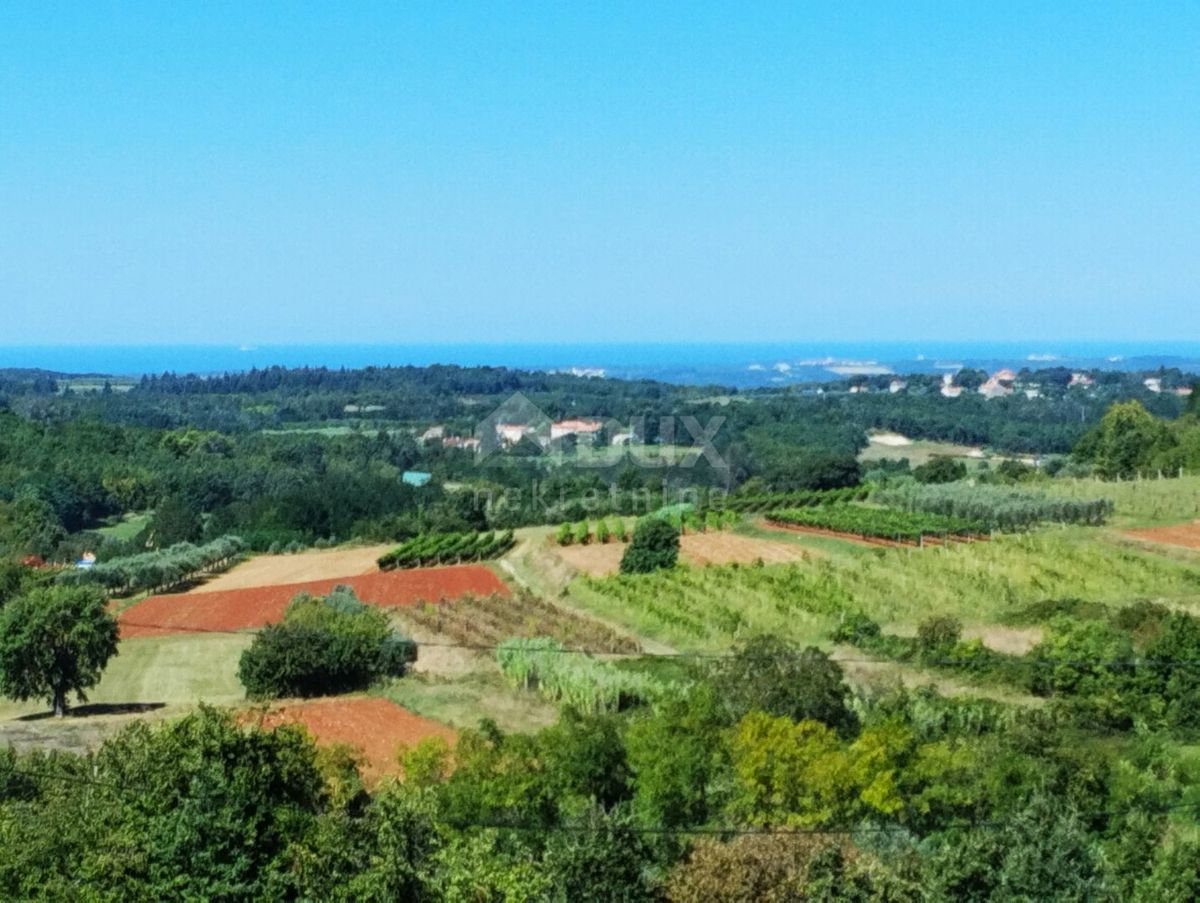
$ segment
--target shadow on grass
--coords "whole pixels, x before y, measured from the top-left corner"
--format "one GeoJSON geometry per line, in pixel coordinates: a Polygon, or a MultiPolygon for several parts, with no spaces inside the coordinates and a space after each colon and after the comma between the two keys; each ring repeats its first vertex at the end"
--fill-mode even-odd
{"type": "MultiPolygon", "coordinates": [[[[76,718],[142,714],[164,708],[166,704],[161,702],[149,703],[102,703],[78,705],[67,709],[65,718],[76,718]]],[[[29,714],[17,717],[13,721],[32,722],[47,720],[51,720],[55,718],[53,711],[47,711],[29,714]]]]}

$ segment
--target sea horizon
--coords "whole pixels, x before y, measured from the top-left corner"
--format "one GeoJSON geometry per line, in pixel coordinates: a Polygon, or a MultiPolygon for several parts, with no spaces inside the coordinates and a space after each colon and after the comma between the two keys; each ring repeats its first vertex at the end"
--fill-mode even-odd
{"type": "Polygon", "coordinates": [[[1200,372],[1200,341],[1010,340],[863,341],[829,340],[772,342],[353,343],[173,344],[49,344],[0,346],[0,369],[40,369],[58,373],[135,377],[164,373],[210,375],[276,366],[351,369],[373,366],[492,366],[537,371],[562,371],[590,375],[744,387],[835,379],[855,374],[943,372],[964,366],[1030,368],[1057,366],[1137,370],[1171,367],[1200,372]]]}

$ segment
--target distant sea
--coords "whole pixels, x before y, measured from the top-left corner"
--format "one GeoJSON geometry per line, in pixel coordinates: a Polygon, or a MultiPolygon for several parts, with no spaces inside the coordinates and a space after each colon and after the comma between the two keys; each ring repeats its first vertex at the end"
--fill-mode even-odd
{"type": "Polygon", "coordinates": [[[745,388],[834,379],[857,373],[937,373],[969,366],[985,369],[1057,366],[1137,370],[1172,367],[1200,374],[1200,342],[1112,342],[829,342],[694,344],[556,344],[267,345],[249,346],[154,345],[138,346],[0,346],[0,368],[36,368],[65,373],[131,376],[162,372],[213,374],[280,365],[291,367],[361,368],[366,366],[447,364],[500,366],[533,370],[573,371],[625,378],[646,378],[678,383],[730,386],[745,388]]]}

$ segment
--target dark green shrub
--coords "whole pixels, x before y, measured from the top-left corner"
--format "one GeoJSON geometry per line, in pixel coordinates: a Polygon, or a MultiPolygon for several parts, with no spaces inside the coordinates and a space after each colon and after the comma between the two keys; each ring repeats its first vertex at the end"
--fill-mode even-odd
{"type": "Polygon", "coordinates": [[[680,541],[678,532],[665,518],[651,516],[639,521],[635,527],[632,538],[622,557],[620,567],[621,573],[648,573],[661,569],[674,567],[678,559],[680,541]]]}
{"type": "Polygon", "coordinates": [[[271,625],[260,632],[249,649],[242,654],[237,673],[250,698],[260,699],[295,696],[305,697],[334,694],[364,689],[381,676],[402,676],[416,657],[416,646],[412,641],[393,634],[385,613],[357,600],[348,588],[339,586],[327,597],[298,596],[288,607],[282,623],[271,625]]]}

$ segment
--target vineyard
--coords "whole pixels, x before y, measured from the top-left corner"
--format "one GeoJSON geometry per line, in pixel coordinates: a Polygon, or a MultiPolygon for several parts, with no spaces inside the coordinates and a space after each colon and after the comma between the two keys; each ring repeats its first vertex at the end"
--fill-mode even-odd
{"type": "Polygon", "coordinates": [[[404,612],[406,619],[417,625],[449,637],[456,642],[470,646],[489,647],[514,637],[546,636],[570,649],[614,653],[636,653],[641,651],[636,640],[618,633],[600,622],[574,613],[527,593],[515,597],[506,595],[466,596],[452,602],[416,606],[404,612]]]}
{"type": "Polygon", "coordinates": [[[484,561],[496,558],[508,551],[515,543],[513,531],[492,532],[428,533],[415,537],[380,557],[377,562],[381,570],[403,569],[444,564],[457,564],[484,561]]]}
{"type": "Polygon", "coordinates": [[[879,491],[872,498],[879,503],[912,512],[921,512],[972,521],[994,530],[1020,530],[1045,522],[1102,525],[1114,508],[1112,502],[1103,498],[1077,499],[1058,497],[1019,488],[985,485],[973,486],[962,483],[943,484],[913,484],[879,491]]]}
{"type": "Polygon", "coordinates": [[[740,513],[761,513],[783,508],[801,508],[864,501],[870,493],[870,486],[855,486],[828,490],[816,490],[776,493],[728,496],[718,507],[740,513]]]}
{"type": "MultiPolygon", "coordinates": [[[[740,520],[740,514],[731,510],[710,510],[704,513],[682,506],[676,506],[671,509],[663,510],[644,516],[666,519],[683,535],[722,531],[728,529],[740,520]]],[[[561,524],[554,535],[555,542],[560,546],[581,545],[592,543],[624,542],[629,538],[625,523],[620,519],[598,521],[594,529],[585,521],[561,524]]]]}
{"type": "Polygon", "coordinates": [[[125,595],[141,591],[157,591],[176,586],[204,575],[212,574],[226,569],[235,563],[246,546],[239,537],[225,536],[199,547],[184,542],[167,549],[114,559],[88,568],[63,571],[57,577],[57,582],[67,585],[98,585],[116,595],[125,595]]]}
{"type": "Polygon", "coordinates": [[[767,515],[768,521],[780,525],[813,528],[869,538],[919,544],[929,537],[970,538],[986,532],[987,526],[977,521],[946,515],[849,504],[838,504],[818,507],[777,510],[767,515]]]}
{"type": "Polygon", "coordinates": [[[829,566],[823,562],[814,569],[786,566],[713,565],[701,569],[678,568],[645,575],[625,575],[601,578],[583,577],[572,589],[579,598],[607,616],[629,620],[642,632],[690,647],[717,647],[736,637],[764,633],[802,634],[814,638],[821,634],[827,621],[848,606],[852,599],[829,566]]]}
{"type": "Polygon", "coordinates": [[[721,649],[740,637],[769,632],[804,643],[824,640],[842,610],[856,609],[883,623],[915,624],[932,614],[949,614],[968,622],[1005,617],[1014,607],[1045,599],[1074,595],[1117,606],[1140,596],[1200,600],[1200,574],[1194,566],[1135,548],[1095,540],[1089,528],[1067,526],[1061,531],[999,535],[994,541],[937,546],[919,553],[911,547],[884,548],[840,559],[815,559],[776,566],[716,565],[703,568],[679,568],[648,575],[577,578],[570,590],[577,603],[612,621],[628,625],[639,634],[684,649],[721,649]]]}
{"type": "Polygon", "coordinates": [[[673,684],[657,680],[644,673],[625,671],[586,655],[573,653],[550,637],[508,639],[496,649],[496,659],[502,673],[515,685],[528,690],[536,690],[548,699],[592,713],[620,711],[631,706],[655,701],[674,688],[673,684]]]}

